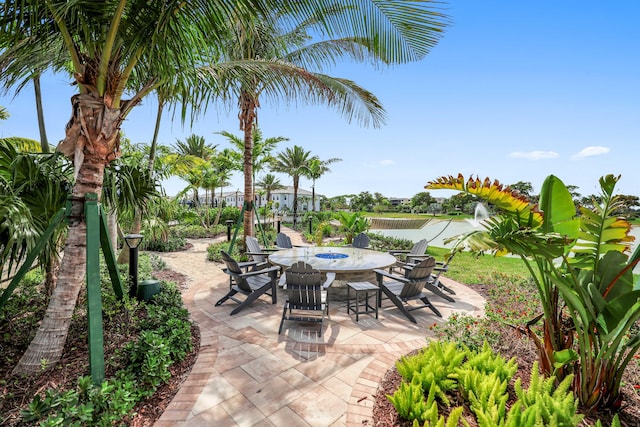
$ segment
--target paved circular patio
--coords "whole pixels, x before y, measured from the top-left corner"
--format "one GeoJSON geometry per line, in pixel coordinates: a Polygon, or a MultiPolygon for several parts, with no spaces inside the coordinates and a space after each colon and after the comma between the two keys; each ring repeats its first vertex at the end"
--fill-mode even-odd
{"type": "MultiPolygon", "coordinates": [[[[380,380],[400,356],[423,346],[430,335],[429,326],[443,321],[427,309],[414,311],[418,324],[409,322],[391,302],[385,299],[378,319],[362,314],[358,323],[353,314],[347,315],[345,301],[330,304],[330,319],[326,320],[322,337],[317,336],[317,326],[287,321],[281,335],[277,334],[282,312],[282,304],[271,305],[269,297],[261,298],[235,316],[228,315],[235,303],[228,302],[216,308],[213,304],[228,291],[228,277],[221,270],[221,265],[206,261],[206,247],[212,240],[195,240],[193,248],[186,252],[161,254],[169,268],[189,276],[189,288],[184,294],[185,303],[201,332],[201,350],[195,365],[179,391],[155,425],[159,427],[170,426],[289,426],[352,426],[373,425],[372,413],[373,401],[380,380]]],[[[449,303],[434,295],[430,299],[446,319],[453,311],[482,316],[484,301],[482,297],[463,285],[444,279],[445,284],[456,291],[456,303],[449,303]]],[[[289,232],[294,244],[301,244],[299,234],[289,232]]]]}

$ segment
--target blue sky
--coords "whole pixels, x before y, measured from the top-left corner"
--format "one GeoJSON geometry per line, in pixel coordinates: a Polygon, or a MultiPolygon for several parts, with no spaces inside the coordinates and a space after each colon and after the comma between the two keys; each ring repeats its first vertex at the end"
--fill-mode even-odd
{"type": "MultiPolygon", "coordinates": [[[[583,195],[598,193],[598,177],[610,173],[622,176],[618,186],[619,193],[640,195],[640,26],[636,23],[640,14],[640,1],[623,0],[606,3],[592,0],[539,1],[535,2],[450,0],[445,6],[452,23],[442,40],[424,60],[377,71],[366,65],[344,64],[330,71],[331,75],[352,79],[378,96],[387,110],[387,124],[379,129],[363,128],[322,106],[263,104],[258,121],[265,137],[284,136],[291,140],[279,146],[280,150],[297,144],[323,159],[338,157],[344,161],[331,165],[332,171],[316,182],[316,191],[329,197],[366,191],[392,197],[410,197],[423,190],[429,180],[459,172],[497,179],[506,184],[529,180],[537,193],[546,175],[555,174],[567,184],[577,185],[583,195]]],[[[195,132],[222,149],[228,145],[217,132],[224,130],[239,134],[237,113],[215,105],[191,128],[166,114],[161,127],[160,142],[168,145],[195,132]]],[[[51,143],[63,139],[64,127],[71,113],[69,98],[74,92],[66,76],[58,75],[43,79],[45,114],[49,139],[51,143]]],[[[0,103],[10,111],[11,118],[0,123],[0,137],[19,136],[39,139],[32,90],[28,87],[17,98],[0,96],[0,103]]],[[[156,104],[150,97],[123,124],[124,133],[135,142],[148,142],[152,138],[156,104]]],[[[165,184],[168,194],[174,194],[184,187],[177,179],[165,184]]],[[[242,187],[242,176],[237,172],[229,191],[242,187]]],[[[291,185],[291,177],[280,175],[281,183],[291,185]]],[[[310,189],[310,182],[302,178],[301,187],[310,189]]],[[[433,196],[445,196],[451,193],[432,191],[433,196]]]]}

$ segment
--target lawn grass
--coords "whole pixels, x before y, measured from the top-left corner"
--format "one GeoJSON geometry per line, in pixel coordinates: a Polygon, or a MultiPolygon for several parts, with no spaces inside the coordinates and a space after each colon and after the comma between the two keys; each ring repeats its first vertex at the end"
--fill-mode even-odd
{"type": "MultiPolygon", "coordinates": [[[[530,274],[523,261],[519,258],[502,256],[498,257],[491,255],[484,255],[477,257],[473,254],[469,252],[462,252],[455,255],[449,266],[449,270],[445,276],[464,284],[473,284],[486,283],[487,279],[492,273],[497,272],[510,276],[530,277],[530,274]]],[[[426,250],[428,254],[434,256],[437,261],[444,261],[445,257],[449,250],[444,248],[430,247],[426,250]]]]}

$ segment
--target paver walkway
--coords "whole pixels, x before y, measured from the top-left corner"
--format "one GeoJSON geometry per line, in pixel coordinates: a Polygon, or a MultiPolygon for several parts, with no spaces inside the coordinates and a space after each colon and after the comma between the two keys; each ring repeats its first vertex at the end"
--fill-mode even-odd
{"type": "MultiPolygon", "coordinates": [[[[185,382],[155,426],[288,426],[354,426],[373,425],[372,410],[374,396],[381,379],[398,358],[412,350],[423,347],[430,334],[428,326],[444,321],[426,309],[413,312],[419,324],[412,324],[385,298],[378,320],[368,315],[361,315],[358,323],[346,313],[346,302],[330,304],[330,319],[326,321],[322,337],[317,337],[316,327],[287,321],[281,336],[277,333],[282,311],[282,298],[277,305],[270,304],[270,298],[264,297],[234,316],[228,315],[235,303],[228,302],[216,308],[213,304],[228,291],[228,277],[221,270],[221,265],[206,261],[206,247],[212,240],[193,240],[194,247],[186,252],[161,254],[169,268],[189,276],[189,288],[184,294],[185,303],[201,332],[201,348],[197,361],[185,382]]],[[[445,284],[455,290],[457,303],[449,303],[435,296],[430,298],[446,319],[453,311],[483,315],[484,299],[466,286],[444,279],[445,284]]],[[[299,234],[283,228],[295,244],[302,244],[299,234]]]]}

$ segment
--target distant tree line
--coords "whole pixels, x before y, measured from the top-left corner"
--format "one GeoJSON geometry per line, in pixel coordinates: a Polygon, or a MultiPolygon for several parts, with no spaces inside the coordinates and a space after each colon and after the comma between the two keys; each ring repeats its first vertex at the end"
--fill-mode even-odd
{"type": "MultiPolygon", "coordinates": [[[[323,210],[343,210],[380,213],[381,212],[396,212],[442,214],[466,214],[473,215],[479,199],[471,194],[459,193],[443,199],[434,197],[428,192],[419,192],[405,202],[395,205],[391,203],[389,198],[378,192],[372,193],[365,191],[358,194],[350,194],[321,199],[321,206],[323,210]]],[[[640,217],[640,197],[631,195],[620,195],[622,203],[616,214],[630,218],[640,217]]],[[[594,194],[583,196],[577,191],[578,187],[573,185],[566,185],[573,197],[576,207],[583,206],[592,208],[595,202],[601,202],[602,196],[594,194]]],[[[508,186],[513,190],[528,198],[535,203],[539,200],[539,195],[535,193],[531,182],[519,181],[508,186]]]]}

